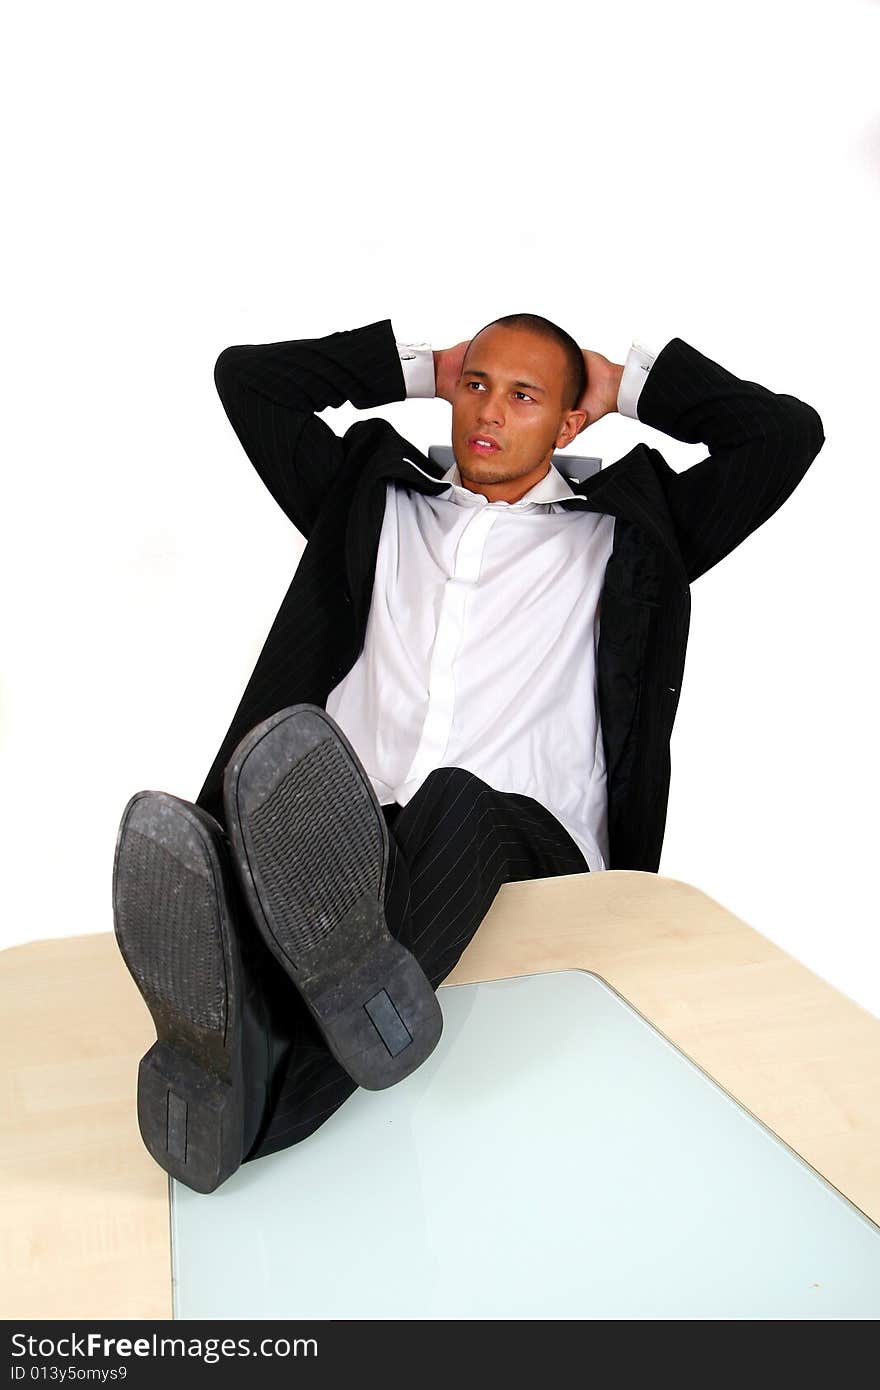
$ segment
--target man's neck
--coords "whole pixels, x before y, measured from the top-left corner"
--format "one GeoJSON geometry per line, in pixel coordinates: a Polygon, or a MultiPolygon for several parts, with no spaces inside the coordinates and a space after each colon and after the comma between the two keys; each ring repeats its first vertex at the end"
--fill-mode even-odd
{"type": "Polygon", "coordinates": [[[550,460],[544,460],[527,474],[505,481],[493,483],[485,483],[465,478],[458,469],[462,486],[471,491],[484,495],[488,501],[513,503],[519,500],[549,474],[551,466],[550,460]]]}

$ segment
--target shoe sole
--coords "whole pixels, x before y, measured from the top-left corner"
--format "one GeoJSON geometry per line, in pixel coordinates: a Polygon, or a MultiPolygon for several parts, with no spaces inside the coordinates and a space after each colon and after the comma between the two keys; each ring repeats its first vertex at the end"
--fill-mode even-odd
{"type": "Polygon", "coordinates": [[[255,727],[238,746],[224,773],[224,798],[227,827],[241,884],[259,931],[308,1006],[335,1058],[359,1086],[375,1091],[393,1085],[415,1070],[432,1052],[442,1032],[442,1014],[433,989],[413,955],[390,934],[383,914],[389,835],[376,795],[348,740],[328,714],[317,706],[299,705],[283,710],[255,727]]]}
{"type": "Polygon", "coordinates": [[[199,809],[163,792],[145,791],[133,795],[123,814],[117,837],[113,875],[114,929],[122,956],[150,1011],[158,1039],[139,1064],[136,1112],[141,1135],[150,1154],[172,1176],[199,1193],[213,1192],[240,1164],[244,1105],[241,1028],[240,965],[224,868],[211,825],[199,809]]]}

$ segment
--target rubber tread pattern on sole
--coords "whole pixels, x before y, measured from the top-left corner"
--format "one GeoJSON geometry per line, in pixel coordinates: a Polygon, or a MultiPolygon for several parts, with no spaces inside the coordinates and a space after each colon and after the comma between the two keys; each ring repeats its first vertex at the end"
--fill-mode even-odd
{"type": "Polygon", "coordinates": [[[226,1024],[225,962],[216,924],[215,891],[207,864],[204,876],[194,871],[152,839],[131,828],[126,830],[126,851],[120,862],[117,893],[119,928],[130,968],[143,994],[185,1016],[193,1025],[223,1034],[226,1024]]]}
{"type": "Polygon", "coordinates": [[[328,739],[309,751],[292,767],[265,803],[251,814],[250,827],[267,906],[280,939],[294,962],[333,932],[363,895],[377,893],[384,844],[375,818],[367,806],[361,781],[328,739]],[[292,873],[291,841],[296,842],[295,866],[308,866],[308,872],[292,873]]]}

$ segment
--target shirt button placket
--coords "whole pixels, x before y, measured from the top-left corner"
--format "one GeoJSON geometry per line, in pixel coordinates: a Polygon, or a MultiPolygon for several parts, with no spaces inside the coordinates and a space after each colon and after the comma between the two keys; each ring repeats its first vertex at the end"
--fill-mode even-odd
{"type": "Polygon", "coordinates": [[[500,513],[484,505],[476,507],[459,537],[452,575],[445,581],[430,665],[427,709],[418,747],[397,799],[402,795],[408,800],[431,770],[439,766],[448,744],[455,714],[455,687],[453,666],[463,638],[467,602],[478,581],[487,538],[500,513]]]}

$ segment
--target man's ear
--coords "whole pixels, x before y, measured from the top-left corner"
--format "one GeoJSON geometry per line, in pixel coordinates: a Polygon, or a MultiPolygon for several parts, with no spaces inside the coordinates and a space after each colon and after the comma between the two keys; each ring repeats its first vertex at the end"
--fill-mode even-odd
{"type": "Polygon", "coordinates": [[[565,420],[558,433],[556,447],[563,448],[590,424],[588,413],[582,410],[573,410],[567,413],[565,420]]]}

